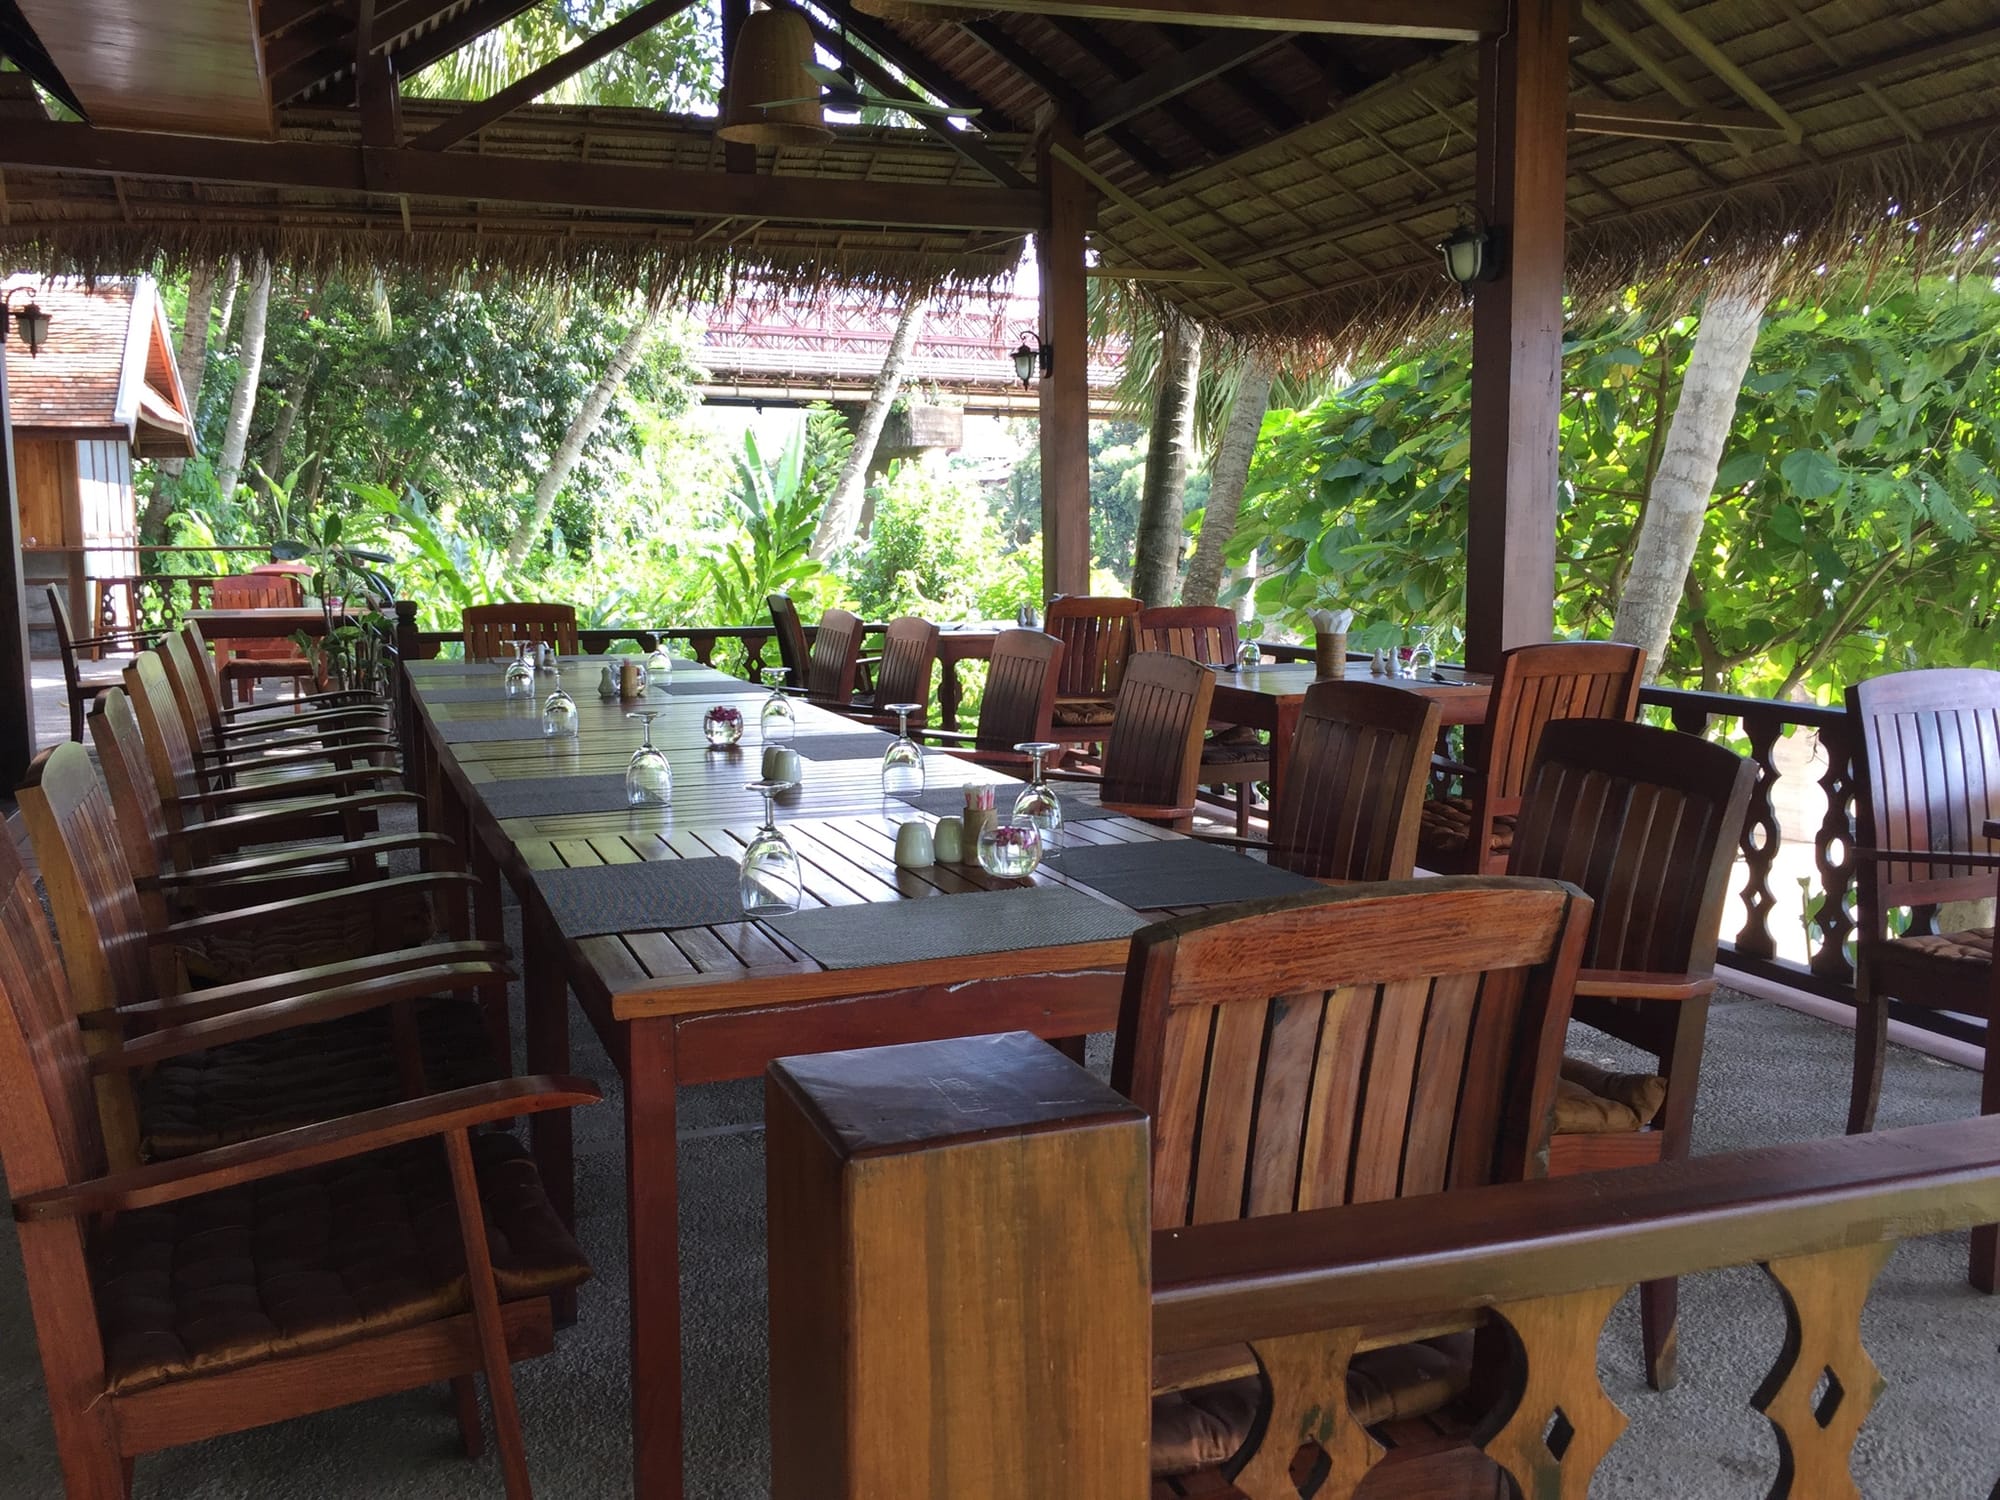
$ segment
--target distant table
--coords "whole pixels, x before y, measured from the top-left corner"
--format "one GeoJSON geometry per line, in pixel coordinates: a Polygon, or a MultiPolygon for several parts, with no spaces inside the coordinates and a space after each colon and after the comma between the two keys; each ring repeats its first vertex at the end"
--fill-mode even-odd
{"type": "MultiPolygon", "coordinates": [[[[1214,718],[1267,731],[1271,734],[1273,805],[1285,776],[1305,692],[1318,678],[1314,665],[1302,662],[1273,662],[1250,668],[1226,667],[1215,669],[1216,685],[1211,711],[1214,718]]],[[[1348,680],[1374,681],[1422,695],[1438,704],[1443,726],[1483,724],[1491,692],[1491,675],[1454,668],[1440,671],[1444,681],[1373,677],[1363,663],[1348,663],[1348,680]]]]}
{"type": "Polygon", "coordinates": [[[962,695],[957,670],[959,662],[967,660],[990,660],[998,633],[1019,627],[1008,621],[985,621],[940,626],[937,659],[941,667],[939,687],[939,728],[954,732],[958,727],[957,717],[962,695]]]}
{"type": "MultiPolygon", "coordinates": [[[[205,608],[186,611],[180,619],[199,627],[205,640],[259,638],[288,638],[302,631],[314,636],[325,635],[327,619],[318,604],[307,607],[277,608],[205,608]]],[[[351,611],[344,619],[366,618],[370,611],[351,611]]]]}

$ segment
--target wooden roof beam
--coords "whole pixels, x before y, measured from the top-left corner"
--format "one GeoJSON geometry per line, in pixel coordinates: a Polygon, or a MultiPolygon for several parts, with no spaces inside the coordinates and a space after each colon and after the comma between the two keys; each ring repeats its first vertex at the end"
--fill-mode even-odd
{"type": "MultiPolygon", "coordinates": [[[[992,97],[974,88],[905,42],[898,33],[878,19],[855,9],[847,0],[810,0],[812,8],[832,18],[837,24],[915,84],[937,98],[977,106],[984,115],[1007,116],[992,97]]],[[[1032,128],[1033,120],[1025,117],[1013,122],[1025,131],[1032,128]]]]}
{"type": "MultiPolygon", "coordinates": [[[[1030,50],[988,18],[981,18],[959,23],[959,29],[1008,66],[1047,97],[1060,115],[1071,120],[1081,116],[1085,107],[1082,97],[1030,50]]],[[[1119,126],[1106,132],[1107,138],[1137,166],[1155,180],[1171,175],[1172,167],[1165,157],[1127,127],[1119,126]]]]}
{"type": "MultiPolygon", "coordinates": [[[[1296,32],[1307,31],[1439,41],[1471,41],[1503,32],[1507,23],[1507,0],[1319,0],[1160,0],[1010,0],[1009,13],[1108,21],[1296,32]]],[[[944,14],[963,11],[992,12],[992,0],[921,0],[925,10],[944,14]]]]}
{"type": "Polygon", "coordinates": [[[1202,41],[1172,59],[1102,93],[1086,109],[1079,126],[1086,137],[1099,134],[1289,42],[1292,35],[1280,32],[1224,32],[1202,41]]]}
{"type": "Polygon", "coordinates": [[[416,149],[443,150],[473,134],[522,105],[537,99],[569,78],[688,8],[694,0],[650,0],[554,59],[479,102],[465,108],[411,143],[416,149]]]}
{"type": "Polygon", "coordinates": [[[1579,98],[1570,105],[1570,127],[1576,132],[1678,141],[1730,144],[1734,139],[1732,132],[1782,133],[1779,125],[1757,112],[1711,109],[1684,111],[1656,104],[1579,98]]]}
{"type": "Polygon", "coordinates": [[[1861,88],[1877,80],[1950,59],[1955,62],[1967,61],[1972,54],[2000,45],[2000,22],[1959,35],[1894,49],[1856,61],[1852,65],[1836,67],[1780,91],[1780,101],[1790,106],[1829,92],[1861,88]]]}
{"type": "MultiPolygon", "coordinates": [[[[1835,67],[1847,67],[1851,61],[1843,49],[1793,0],[1777,0],[1779,7],[1793,23],[1835,67]]],[[[1924,138],[1922,130],[1871,81],[1863,79],[1856,86],[1888,119],[1898,126],[1912,144],[1921,144],[1924,138]]]]}
{"type": "Polygon", "coordinates": [[[1684,17],[1670,0],[1634,0],[1640,8],[1746,102],[1767,115],[1781,127],[1788,141],[1797,146],[1804,141],[1804,127],[1718,47],[1684,17]]]}
{"type": "Polygon", "coordinates": [[[897,182],[679,171],[576,160],[279,142],[244,142],[135,131],[101,130],[77,124],[18,121],[0,134],[0,166],[349,193],[407,194],[416,198],[520,204],[679,218],[737,217],[810,224],[1032,232],[1041,220],[1041,195],[1031,190],[941,187],[897,182]]]}
{"type": "MultiPolygon", "coordinates": [[[[1144,71],[1137,62],[1098,31],[1087,21],[1069,15],[1050,15],[1043,18],[1054,28],[1100,65],[1124,82],[1136,79],[1144,71]]],[[[1240,143],[1218,134],[1213,122],[1188,106],[1184,100],[1172,97],[1160,106],[1167,116],[1203,150],[1216,157],[1227,157],[1240,147],[1240,143]]]]}

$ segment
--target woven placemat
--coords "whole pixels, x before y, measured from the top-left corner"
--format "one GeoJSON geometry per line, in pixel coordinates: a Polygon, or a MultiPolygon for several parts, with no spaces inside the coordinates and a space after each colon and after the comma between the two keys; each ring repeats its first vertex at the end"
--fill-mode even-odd
{"type": "MultiPolygon", "coordinates": [[[[467,681],[462,685],[449,685],[425,686],[421,691],[421,697],[426,704],[440,704],[478,702],[503,702],[507,700],[501,674],[494,672],[489,683],[475,678],[467,681]]],[[[553,687],[542,689],[538,681],[537,688],[540,697],[553,691],[553,687]]]]}
{"type": "Polygon", "coordinates": [[[535,871],[532,875],[561,931],[570,937],[703,926],[744,920],[739,891],[740,872],[735,860],[717,857],[535,871]]]}
{"type": "Polygon", "coordinates": [[[677,676],[663,686],[654,683],[651,690],[660,691],[672,696],[741,697],[768,697],[769,689],[739,679],[710,677],[704,674],[702,678],[684,681],[677,676]]]}
{"type": "Polygon", "coordinates": [[[1142,919],[1076,891],[1053,887],[1037,887],[815,909],[768,920],[772,930],[828,968],[841,969],[1064,945],[1121,938],[1145,924],[1142,919]]]}
{"type": "Polygon", "coordinates": [[[434,728],[440,740],[446,743],[477,743],[542,738],[541,716],[538,707],[532,711],[524,712],[500,719],[480,719],[446,720],[436,722],[434,728]]]}
{"type": "Polygon", "coordinates": [[[892,735],[874,731],[866,732],[798,735],[789,742],[802,758],[815,762],[845,760],[880,759],[894,739],[892,735]]]}
{"type": "MultiPolygon", "coordinates": [[[[898,799],[921,811],[941,817],[963,815],[964,798],[961,786],[935,788],[916,793],[901,794],[898,799]]],[[[1066,824],[1104,819],[1119,816],[1093,802],[1059,793],[1058,798],[1066,824]]],[[[994,783],[996,809],[1004,814],[1010,813],[1015,799],[1022,789],[1022,784],[1015,782],[994,783]]]]}
{"type": "Polygon", "coordinates": [[[1063,875],[1137,909],[1218,904],[1284,895],[1317,888],[1317,882],[1220,847],[1193,840],[1162,840],[1137,843],[1067,847],[1053,865],[1063,875]]]}
{"type": "Polygon", "coordinates": [[[628,807],[624,772],[553,777],[515,777],[477,784],[475,790],[490,814],[497,819],[623,810],[628,807]]]}

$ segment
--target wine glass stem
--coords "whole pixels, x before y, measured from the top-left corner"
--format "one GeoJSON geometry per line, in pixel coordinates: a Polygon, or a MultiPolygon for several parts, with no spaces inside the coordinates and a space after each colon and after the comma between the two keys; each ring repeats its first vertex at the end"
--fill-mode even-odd
{"type": "Polygon", "coordinates": [[[774,831],[775,826],[774,793],[768,790],[763,793],[763,799],[765,808],[764,827],[766,831],[774,831]]]}

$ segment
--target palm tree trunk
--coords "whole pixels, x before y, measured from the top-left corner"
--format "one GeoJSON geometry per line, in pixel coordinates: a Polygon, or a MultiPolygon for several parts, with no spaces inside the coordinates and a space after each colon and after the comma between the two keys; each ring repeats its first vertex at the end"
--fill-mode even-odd
{"type": "Polygon", "coordinates": [[[263,358],[272,281],[271,262],[260,256],[253,273],[248,304],[245,311],[239,375],[232,399],[217,468],[218,493],[226,500],[233,497],[241,473],[248,435],[254,411],[263,358]]]}
{"type": "Polygon", "coordinates": [[[607,409],[642,354],[654,330],[660,308],[649,305],[641,310],[638,318],[573,417],[562,440],[537,483],[530,510],[514,531],[506,550],[505,565],[509,570],[520,567],[549,521],[563,487],[607,409]]]}
{"type": "Polygon", "coordinates": [[[1246,357],[1239,374],[1235,397],[1210,470],[1210,490],[1201,530],[1182,590],[1182,603],[1192,605],[1215,605],[1225,567],[1224,553],[1238,523],[1240,508],[1276,369],[1268,354],[1254,353],[1246,357]]]}
{"type": "Polygon", "coordinates": [[[219,313],[219,321],[215,336],[225,341],[229,338],[235,307],[242,281],[241,262],[239,257],[231,256],[227,264],[224,277],[224,288],[219,313]]]}
{"type": "Polygon", "coordinates": [[[1149,439],[1138,518],[1132,588],[1134,595],[1149,606],[1171,605],[1178,580],[1178,562],[1183,533],[1183,498],[1193,440],[1193,427],[1203,334],[1199,326],[1170,317],[1163,322],[1159,380],[1149,439]]]}
{"type": "Polygon", "coordinates": [[[1657,472],[1649,489],[1630,566],[1617,606],[1612,636],[1646,650],[1646,679],[1655,678],[1664,659],[1747,368],[1770,293],[1770,268],[1755,268],[1717,286],[1706,299],[1657,472]]]}
{"type": "Polygon", "coordinates": [[[853,446],[821,514],[808,555],[820,561],[853,541],[858,533],[870,462],[898,393],[923,323],[924,299],[914,298],[906,305],[898,321],[878,379],[857,426],[853,446]]]}

